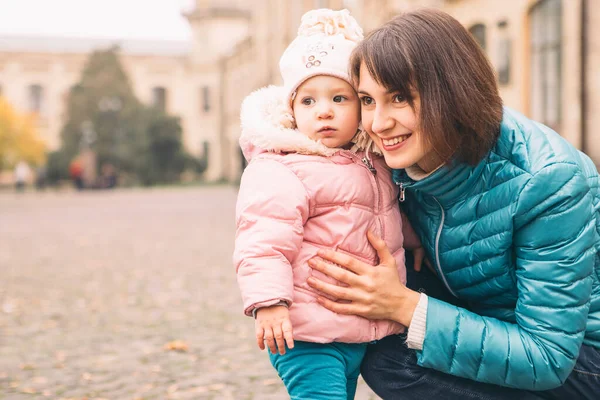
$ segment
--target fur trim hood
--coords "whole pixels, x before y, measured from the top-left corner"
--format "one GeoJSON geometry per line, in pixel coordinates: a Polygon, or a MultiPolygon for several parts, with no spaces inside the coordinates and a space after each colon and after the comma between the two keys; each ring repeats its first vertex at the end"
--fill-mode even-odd
{"type": "MultiPolygon", "coordinates": [[[[240,146],[247,160],[262,152],[289,152],[314,155],[331,156],[341,150],[340,148],[330,148],[305,136],[295,128],[294,120],[286,103],[286,91],[283,87],[269,86],[252,92],[243,102],[241,109],[241,136],[239,140],[240,146]]],[[[352,140],[353,146],[351,150],[356,152],[362,150],[382,154],[360,125],[358,132],[352,140]]]]}

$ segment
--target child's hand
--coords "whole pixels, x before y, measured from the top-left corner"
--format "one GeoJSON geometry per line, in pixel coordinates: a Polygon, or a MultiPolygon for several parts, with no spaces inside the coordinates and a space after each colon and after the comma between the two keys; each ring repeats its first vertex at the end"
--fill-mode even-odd
{"type": "Polygon", "coordinates": [[[420,272],[422,268],[422,264],[425,263],[426,266],[435,274],[437,274],[435,270],[429,260],[426,258],[425,253],[425,249],[422,247],[418,247],[413,250],[414,262],[414,270],[418,272],[420,272]]]}
{"type": "Polygon", "coordinates": [[[283,306],[272,306],[270,307],[260,308],[256,313],[255,328],[257,344],[261,350],[265,350],[265,340],[272,354],[277,354],[277,347],[281,355],[285,354],[285,342],[290,349],[294,348],[292,326],[289,317],[289,311],[287,307],[283,306]]]}

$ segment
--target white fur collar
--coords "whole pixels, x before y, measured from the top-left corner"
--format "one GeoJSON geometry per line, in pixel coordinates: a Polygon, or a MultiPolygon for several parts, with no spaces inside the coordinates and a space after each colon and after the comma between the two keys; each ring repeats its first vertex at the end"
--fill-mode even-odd
{"type": "MultiPolygon", "coordinates": [[[[286,103],[286,92],[283,87],[269,86],[251,93],[244,101],[241,108],[241,125],[242,131],[239,143],[247,158],[252,147],[271,152],[289,152],[327,156],[331,156],[342,149],[336,148],[329,148],[321,143],[312,140],[294,128],[293,118],[286,103]]],[[[353,139],[354,146],[351,151],[366,150],[380,154],[380,152],[365,132],[361,129],[353,139]]]]}

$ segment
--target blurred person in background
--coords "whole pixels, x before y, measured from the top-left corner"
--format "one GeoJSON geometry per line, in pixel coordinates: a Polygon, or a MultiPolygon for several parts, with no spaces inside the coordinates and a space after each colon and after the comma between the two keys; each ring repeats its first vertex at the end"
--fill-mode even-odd
{"type": "Polygon", "coordinates": [[[308,279],[310,286],[324,294],[317,301],[336,313],[361,316],[372,320],[391,319],[408,328],[407,335],[389,336],[368,347],[361,372],[372,389],[384,399],[597,399],[600,392],[600,183],[594,163],[551,129],[503,106],[494,74],[487,57],[469,33],[452,16],[437,10],[421,10],[401,15],[368,35],[355,49],[350,65],[361,98],[363,127],[382,150],[387,164],[393,168],[393,180],[400,188],[400,200],[433,265],[418,272],[409,269],[406,286],[392,258],[384,257],[377,267],[345,253],[329,251],[319,253],[327,262],[316,258],[312,267],[340,284],[331,284],[315,274],[308,279]]]}
{"type": "Polygon", "coordinates": [[[78,156],[71,161],[69,168],[69,174],[73,182],[74,186],[77,190],[81,190],[84,188],[83,177],[83,165],[81,160],[78,156]]]}
{"type": "Polygon", "coordinates": [[[14,173],[15,187],[17,192],[23,192],[25,189],[27,181],[30,175],[30,168],[25,161],[19,161],[15,167],[14,173]]]}

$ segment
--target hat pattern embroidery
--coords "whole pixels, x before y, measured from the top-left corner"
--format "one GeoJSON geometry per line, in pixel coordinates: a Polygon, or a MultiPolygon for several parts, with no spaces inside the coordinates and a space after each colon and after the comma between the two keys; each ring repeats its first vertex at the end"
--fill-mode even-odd
{"type": "Polygon", "coordinates": [[[307,45],[306,48],[305,55],[303,56],[303,60],[306,68],[316,67],[320,66],[322,62],[321,60],[329,54],[334,48],[333,44],[319,42],[319,43],[307,45]]]}

